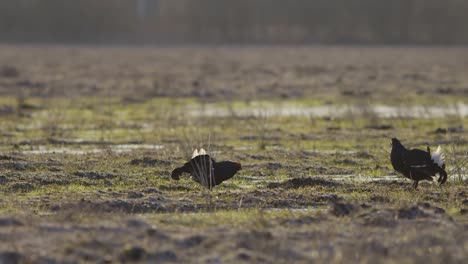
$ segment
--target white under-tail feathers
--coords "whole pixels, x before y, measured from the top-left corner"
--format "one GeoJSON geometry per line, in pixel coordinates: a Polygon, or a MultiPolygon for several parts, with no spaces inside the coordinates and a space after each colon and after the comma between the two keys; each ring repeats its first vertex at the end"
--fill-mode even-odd
{"type": "Polygon", "coordinates": [[[444,154],[443,154],[440,146],[439,145],[435,152],[434,151],[431,155],[431,157],[434,163],[438,164],[439,167],[442,167],[444,164],[444,154]]]}
{"type": "Polygon", "coordinates": [[[202,148],[199,150],[195,149],[192,155],[192,158],[196,158],[194,157],[201,155],[205,155],[208,153],[202,148]]]}

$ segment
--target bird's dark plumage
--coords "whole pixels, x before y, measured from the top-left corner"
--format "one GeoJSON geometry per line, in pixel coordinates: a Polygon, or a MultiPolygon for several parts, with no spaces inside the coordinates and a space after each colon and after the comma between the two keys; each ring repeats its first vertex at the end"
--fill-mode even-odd
{"type": "Polygon", "coordinates": [[[438,182],[441,184],[445,183],[447,179],[447,174],[445,171],[445,165],[443,161],[443,155],[441,152],[440,147],[431,155],[429,147],[426,151],[418,149],[406,149],[397,138],[392,138],[391,162],[394,169],[402,174],[406,177],[414,181],[413,187],[416,189],[419,181],[424,180],[432,181],[434,175],[439,174],[438,182]]]}
{"type": "Polygon", "coordinates": [[[194,152],[194,157],[189,161],[182,166],[177,168],[172,171],[171,178],[175,180],[179,180],[182,173],[187,173],[191,175],[193,180],[199,183],[205,187],[211,189],[224,181],[229,179],[233,177],[241,168],[241,164],[239,163],[229,161],[217,162],[203,151],[203,154],[197,155],[196,156],[194,152]]]}

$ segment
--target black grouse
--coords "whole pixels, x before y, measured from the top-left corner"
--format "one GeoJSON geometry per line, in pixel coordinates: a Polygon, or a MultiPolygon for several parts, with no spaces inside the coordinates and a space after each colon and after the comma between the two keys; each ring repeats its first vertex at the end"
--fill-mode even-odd
{"type": "Polygon", "coordinates": [[[441,184],[445,183],[447,179],[447,174],[445,170],[444,157],[440,147],[431,155],[429,146],[426,151],[418,149],[406,149],[397,138],[392,138],[391,162],[394,169],[402,174],[406,177],[414,181],[413,186],[416,190],[419,181],[424,180],[432,181],[434,175],[439,174],[438,182],[441,184]]]}
{"type": "Polygon", "coordinates": [[[179,180],[182,173],[187,173],[191,175],[193,180],[199,183],[210,190],[224,181],[229,179],[233,177],[241,168],[241,164],[236,162],[226,161],[221,162],[217,162],[212,158],[208,155],[204,149],[200,149],[200,151],[195,150],[192,156],[192,159],[186,163],[181,167],[176,168],[172,171],[171,178],[175,180],[179,180]]]}

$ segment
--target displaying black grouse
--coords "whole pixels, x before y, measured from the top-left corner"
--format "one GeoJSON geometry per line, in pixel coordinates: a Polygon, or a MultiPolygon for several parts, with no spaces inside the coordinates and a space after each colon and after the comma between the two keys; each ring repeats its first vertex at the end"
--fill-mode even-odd
{"type": "Polygon", "coordinates": [[[432,181],[434,175],[439,174],[438,182],[441,184],[445,183],[447,179],[447,174],[445,170],[444,157],[440,147],[431,155],[429,147],[427,147],[427,152],[419,149],[413,149],[409,150],[404,147],[397,138],[392,138],[391,162],[394,169],[402,174],[406,177],[414,181],[413,187],[416,189],[419,181],[424,180],[432,181]]]}
{"type": "Polygon", "coordinates": [[[192,156],[192,159],[186,163],[181,167],[177,168],[172,171],[171,178],[175,180],[179,180],[182,173],[187,173],[191,175],[193,180],[199,183],[210,190],[224,181],[229,179],[233,177],[241,168],[241,164],[239,163],[229,161],[217,162],[212,158],[208,155],[204,149],[200,149],[200,151],[195,150],[192,156]]]}

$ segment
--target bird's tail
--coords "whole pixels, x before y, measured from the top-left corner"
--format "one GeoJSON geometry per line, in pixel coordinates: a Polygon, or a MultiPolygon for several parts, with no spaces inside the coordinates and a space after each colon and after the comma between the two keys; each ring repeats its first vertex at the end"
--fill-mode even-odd
{"type": "Polygon", "coordinates": [[[436,167],[436,171],[439,175],[438,181],[440,184],[444,184],[447,180],[448,175],[447,174],[444,168],[445,168],[445,166],[441,167],[437,166],[434,167],[436,167]]]}
{"type": "Polygon", "coordinates": [[[174,180],[178,180],[180,179],[180,175],[184,172],[184,168],[183,167],[179,167],[179,168],[174,169],[171,174],[171,178],[174,180]]]}
{"type": "MultiPolygon", "coordinates": [[[[442,168],[444,165],[444,155],[442,151],[440,146],[439,145],[435,152],[432,153],[431,156],[432,161],[440,167],[442,168]]],[[[428,150],[429,152],[429,149],[428,150]]]]}
{"type": "Polygon", "coordinates": [[[430,152],[429,148],[428,147],[428,151],[434,164],[435,169],[436,171],[439,175],[438,182],[443,185],[446,181],[448,176],[445,170],[445,158],[440,146],[439,145],[435,152],[431,153],[430,152]]]}

